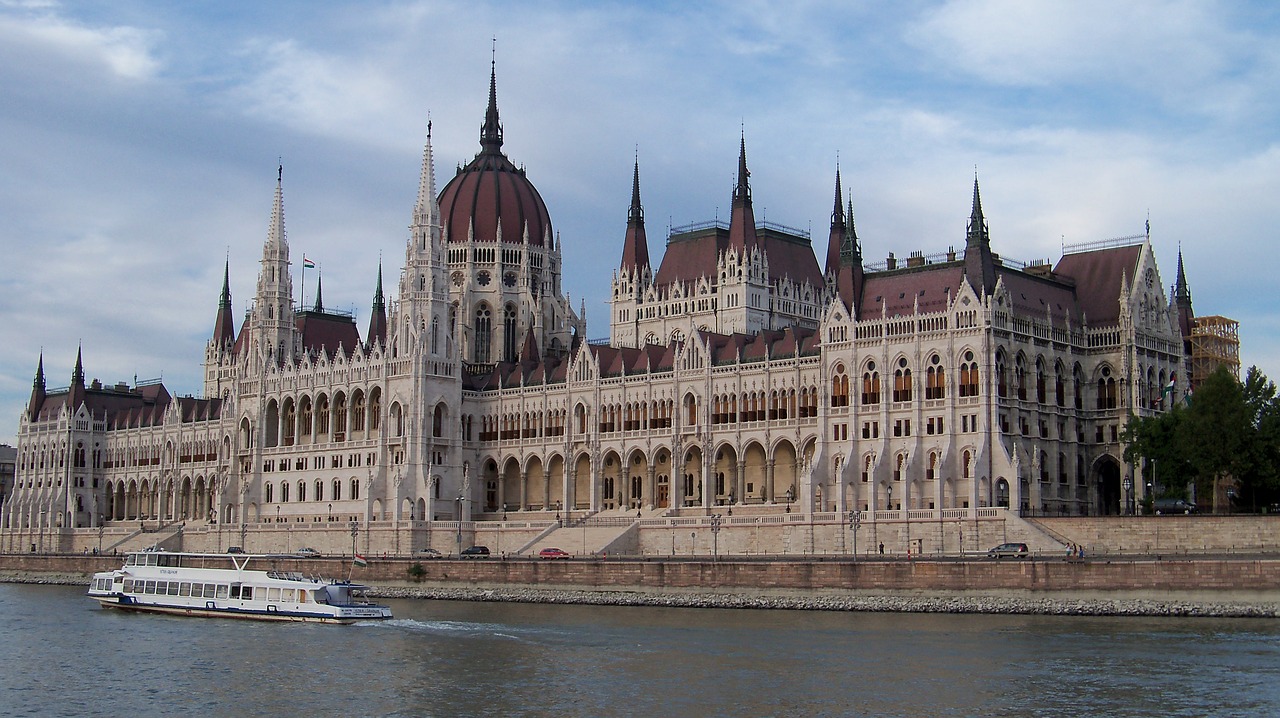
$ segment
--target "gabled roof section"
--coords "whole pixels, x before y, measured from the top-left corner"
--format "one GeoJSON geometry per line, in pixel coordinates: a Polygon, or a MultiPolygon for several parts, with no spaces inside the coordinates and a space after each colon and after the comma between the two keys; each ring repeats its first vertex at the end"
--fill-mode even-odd
{"type": "Polygon", "coordinates": [[[1135,245],[1086,251],[1064,255],[1053,270],[1055,274],[1071,278],[1075,281],[1075,295],[1085,320],[1092,327],[1108,326],[1118,322],[1122,285],[1126,276],[1131,283],[1138,267],[1143,245],[1135,245]]]}
{"type": "Polygon", "coordinates": [[[920,267],[872,273],[865,275],[862,304],[856,307],[859,320],[879,318],[882,314],[890,318],[899,316],[942,311],[948,307],[949,297],[955,297],[965,276],[965,268],[963,262],[949,262],[942,264],[933,264],[920,267]]]}
{"type": "Polygon", "coordinates": [[[344,353],[349,356],[360,345],[360,338],[354,320],[350,315],[326,312],[321,310],[300,311],[295,320],[295,324],[301,338],[302,350],[318,354],[322,352],[331,359],[341,346],[344,353]]]}

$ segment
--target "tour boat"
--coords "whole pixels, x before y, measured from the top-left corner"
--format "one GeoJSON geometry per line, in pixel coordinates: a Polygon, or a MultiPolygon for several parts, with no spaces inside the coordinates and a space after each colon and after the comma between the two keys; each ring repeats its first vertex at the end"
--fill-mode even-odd
{"type": "Polygon", "coordinates": [[[88,594],[103,606],[131,611],[164,613],[187,616],[241,618],[263,620],[339,623],[392,618],[391,608],[368,601],[366,586],[345,581],[328,580],[278,568],[297,558],[247,554],[215,554],[145,551],[126,554],[123,568],[94,574],[88,594]]]}

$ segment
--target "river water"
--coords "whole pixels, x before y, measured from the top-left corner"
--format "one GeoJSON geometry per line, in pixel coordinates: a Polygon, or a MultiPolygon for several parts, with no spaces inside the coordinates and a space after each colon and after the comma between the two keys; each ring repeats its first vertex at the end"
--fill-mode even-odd
{"type": "Polygon", "coordinates": [[[571,717],[623,716],[1259,716],[1280,714],[1280,619],[1183,619],[846,613],[574,606],[393,600],[394,621],[336,626],[136,615],[101,609],[77,587],[0,584],[0,716],[544,716],[571,717]]]}

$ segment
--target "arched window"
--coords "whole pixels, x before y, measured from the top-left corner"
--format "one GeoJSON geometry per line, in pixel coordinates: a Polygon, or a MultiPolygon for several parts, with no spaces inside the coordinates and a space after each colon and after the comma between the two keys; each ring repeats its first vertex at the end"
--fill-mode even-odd
{"type": "Polygon", "coordinates": [[[289,502],[289,486],[288,482],[281,482],[280,492],[281,496],[281,502],[285,503],[289,502]]]}
{"type": "Polygon", "coordinates": [[[862,381],[861,403],[865,405],[872,405],[880,403],[880,381],[874,360],[867,363],[863,374],[862,381]]]}
{"type": "Polygon", "coordinates": [[[927,368],[926,385],[926,400],[941,399],[945,398],[945,377],[944,368],[941,364],[941,358],[935,353],[929,360],[929,367],[927,368]]]}
{"type": "Polygon", "coordinates": [[[357,389],[352,396],[351,414],[352,418],[352,432],[359,432],[364,430],[366,421],[365,395],[361,390],[357,389]]]}
{"type": "Polygon", "coordinates": [[[306,502],[306,484],[304,480],[299,480],[297,488],[297,500],[300,502],[306,502]]]}
{"type": "Polygon", "coordinates": [[[832,379],[831,407],[844,407],[849,405],[849,378],[845,372],[844,364],[836,364],[835,373],[832,379]]]}
{"type": "Polygon", "coordinates": [[[439,322],[437,317],[432,319],[430,334],[430,350],[432,354],[439,354],[439,322]]]}
{"type": "Polygon", "coordinates": [[[1008,381],[1007,370],[1004,353],[1001,349],[996,355],[997,393],[998,397],[1006,397],[1008,394],[1008,381]]]}
{"type": "Polygon", "coordinates": [[[911,371],[908,367],[906,358],[899,358],[897,370],[895,368],[894,379],[893,402],[908,402],[912,400],[912,384],[911,371]]]}
{"type": "Polygon", "coordinates": [[[351,500],[359,500],[359,480],[355,478],[350,480],[350,489],[351,487],[350,496],[351,500]]]}
{"type": "Polygon", "coordinates": [[[273,503],[274,484],[267,483],[264,487],[264,503],[273,503]]]}
{"type": "Polygon", "coordinates": [[[341,481],[338,479],[333,479],[332,484],[332,489],[331,500],[336,501],[341,501],[341,481]]]}
{"type": "Polygon", "coordinates": [[[316,501],[323,501],[323,480],[319,479],[315,479],[315,491],[314,495],[316,501]]]}
{"type": "Polygon", "coordinates": [[[1036,375],[1036,401],[1041,404],[1045,404],[1047,391],[1046,382],[1046,375],[1043,358],[1037,358],[1035,369],[1036,375]]]}
{"type": "Polygon", "coordinates": [[[979,395],[979,370],[972,351],[966,351],[963,356],[960,368],[960,380],[959,397],[974,397],[979,395]]]}
{"type": "Polygon", "coordinates": [[[474,361],[478,364],[488,364],[491,360],[492,316],[488,307],[482,304],[477,308],[475,318],[475,334],[474,361]]]}
{"type": "Polygon", "coordinates": [[[1061,407],[1065,405],[1065,392],[1063,371],[1064,369],[1060,361],[1055,366],[1055,402],[1057,406],[1061,407]]]}
{"type": "Polygon", "coordinates": [[[1026,400],[1027,396],[1027,388],[1025,358],[1020,352],[1015,359],[1015,380],[1017,391],[1017,396],[1019,400],[1026,400]]]}
{"type": "Polygon", "coordinates": [[[508,362],[514,362],[517,357],[517,342],[518,340],[516,319],[517,315],[514,305],[508,304],[504,310],[503,324],[504,352],[504,360],[508,362]]]}

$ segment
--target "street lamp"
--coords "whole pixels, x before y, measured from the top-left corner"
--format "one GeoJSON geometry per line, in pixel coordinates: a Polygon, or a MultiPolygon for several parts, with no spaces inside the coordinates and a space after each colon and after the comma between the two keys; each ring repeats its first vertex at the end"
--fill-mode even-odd
{"type": "Polygon", "coordinates": [[[359,531],[359,524],[357,520],[352,520],[349,525],[351,537],[352,537],[353,557],[353,562],[357,553],[356,548],[356,542],[359,531]]]}
{"type": "Polygon", "coordinates": [[[462,529],[462,513],[463,497],[460,493],[455,500],[456,509],[457,525],[456,539],[458,556],[461,557],[462,529]]]}
{"type": "Polygon", "coordinates": [[[718,534],[721,528],[722,519],[722,515],[718,514],[713,514],[711,517],[711,530],[713,534],[713,561],[718,561],[718,534]]]}
{"type": "Polygon", "coordinates": [[[887,499],[887,503],[886,510],[892,510],[893,507],[892,502],[892,498],[893,488],[891,484],[886,487],[887,499]]]}
{"type": "Polygon", "coordinates": [[[1123,481],[1123,487],[1125,494],[1126,513],[1132,515],[1134,511],[1133,481],[1132,476],[1127,476],[1123,481]]]}
{"type": "Polygon", "coordinates": [[[855,561],[857,557],[857,534],[860,527],[861,519],[861,512],[858,510],[850,510],[849,515],[849,527],[852,531],[853,535],[853,557],[855,561]]]}

